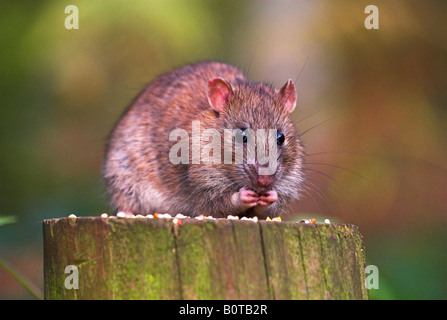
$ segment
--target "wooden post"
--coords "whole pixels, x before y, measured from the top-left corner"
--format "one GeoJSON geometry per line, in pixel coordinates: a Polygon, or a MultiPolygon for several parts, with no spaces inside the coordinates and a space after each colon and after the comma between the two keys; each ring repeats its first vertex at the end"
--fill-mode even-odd
{"type": "Polygon", "coordinates": [[[173,224],[172,219],[82,217],[43,220],[44,250],[44,286],[46,299],[368,299],[368,293],[365,287],[365,256],[362,238],[357,228],[352,225],[328,224],[309,224],[290,222],[242,221],[221,219],[209,220],[183,219],[181,225],[173,224]],[[73,279],[66,277],[73,276],[66,267],[71,265],[78,269],[78,289],[67,289],[65,285],[73,279]]]}

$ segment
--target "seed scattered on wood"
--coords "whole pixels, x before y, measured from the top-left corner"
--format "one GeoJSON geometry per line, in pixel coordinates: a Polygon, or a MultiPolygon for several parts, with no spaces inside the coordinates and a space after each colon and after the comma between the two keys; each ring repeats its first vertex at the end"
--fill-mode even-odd
{"type": "Polygon", "coordinates": [[[126,216],[127,215],[123,212],[118,212],[116,216],[119,218],[125,218],[126,216]]]}
{"type": "MultiPolygon", "coordinates": [[[[178,213],[174,216],[168,213],[160,213],[156,212],[152,214],[145,215],[139,214],[134,215],[132,214],[127,214],[121,211],[114,216],[110,216],[106,213],[101,213],[101,218],[146,218],[150,219],[154,218],[159,219],[165,218],[166,219],[174,219],[173,223],[180,225],[182,219],[187,219],[185,218],[200,220],[216,220],[222,218],[216,218],[212,216],[205,216],[204,214],[200,214],[194,217],[188,216],[178,213]]],[[[257,222],[259,221],[259,218],[256,216],[250,218],[248,217],[241,217],[232,215],[228,215],[225,219],[232,220],[241,220],[257,222]]],[[[302,219],[299,223],[312,224],[316,223],[316,219],[313,218],[309,219],[302,219]]],[[[268,222],[277,221],[282,221],[281,217],[277,217],[273,218],[268,217],[264,220],[268,222]]],[[[331,223],[329,219],[324,219],[324,224],[329,224],[331,223]]],[[[76,218],[76,214],[70,214],[69,217],[72,218],[76,218]]]]}

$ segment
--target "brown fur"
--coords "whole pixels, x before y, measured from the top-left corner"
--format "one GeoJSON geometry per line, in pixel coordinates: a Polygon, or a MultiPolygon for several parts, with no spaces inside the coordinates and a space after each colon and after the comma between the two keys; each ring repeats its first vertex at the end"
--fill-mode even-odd
{"type": "MultiPolygon", "coordinates": [[[[232,65],[216,62],[204,62],[193,65],[189,65],[161,76],[148,85],[118,121],[109,138],[103,171],[107,189],[113,204],[117,210],[145,214],[156,212],[182,213],[193,216],[200,214],[222,217],[231,214],[250,216],[274,217],[280,215],[290,201],[299,197],[301,184],[303,179],[301,158],[303,150],[297,132],[291,121],[289,112],[285,111],[278,91],[270,86],[248,82],[240,71],[232,65]],[[224,129],[248,128],[257,129],[276,129],[282,131],[286,137],[286,142],[280,149],[278,146],[279,160],[278,168],[273,188],[278,192],[278,200],[264,210],[249,209],[243,213],[231,200],[231,196],[241,188],[246,187],[256,191],[262,191],[253,182],[246,164],[185,164],[173,165],[168,158],[169,151],[176,142],[168,141],[170,132],[177,128],[185,129],[191,137],[191,122],[200,119],[201,131],[208,128],[217,128],[223,134],[224,129]],[[234,91],[222,113],[217,112],[210,107],[207,97],[207,85],[209,80],[220,76],[229,83],[234,91]]],[[[222,159],[224,153],[222,140],[222,159]]]]}

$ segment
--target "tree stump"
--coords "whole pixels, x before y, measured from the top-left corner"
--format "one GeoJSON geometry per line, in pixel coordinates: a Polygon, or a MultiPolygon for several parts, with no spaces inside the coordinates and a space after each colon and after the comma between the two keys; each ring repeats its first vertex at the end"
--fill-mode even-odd
{"type": "Polygon", "coordinates": [[[368,299],[368,292],[365,286],[365,256],[362,237],[356,226],[339,224],[307,224],[295,222],[258,222],[222,219],[212,220],[183,219],[181,225],[173,224],[172,219],[82,217],[43,220],[44,252],[44,283],[45,299],[368,299]],[[77,267],[78,289],[66,287],[68,276],[66,266],[77,267]]]}

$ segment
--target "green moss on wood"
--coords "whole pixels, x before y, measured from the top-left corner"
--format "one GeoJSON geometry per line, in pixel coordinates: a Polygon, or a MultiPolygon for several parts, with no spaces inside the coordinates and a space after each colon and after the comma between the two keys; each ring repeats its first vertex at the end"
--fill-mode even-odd
{"type": "Polygon", "coordinates": [[[66,218],[43,221],[45,299],[368,299],[368,294],[364,286],[365,253],[361,236],[357,228],[349,225],[310,225],[287,222],[259,222],[224,220],[203,220],[185,219],[180,227],[168,219],[104,219],[99,218],[66,218]],[[67,290],[63,282],[67,276],[64,272],[66,265],[76,265],[79,271],[79,290],[67,290]]]}

